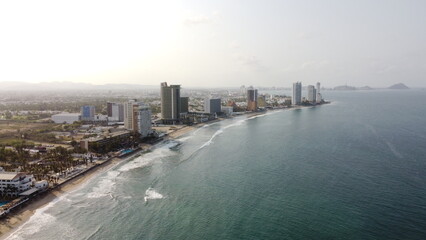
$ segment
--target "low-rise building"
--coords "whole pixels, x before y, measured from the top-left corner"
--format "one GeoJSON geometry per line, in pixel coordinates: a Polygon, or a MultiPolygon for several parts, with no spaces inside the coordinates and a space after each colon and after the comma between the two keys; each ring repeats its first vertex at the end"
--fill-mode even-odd
{"type": "Polygon", "coordinates": [[[231,106],[222,106],[221,109],[223,113],[227,116],[232,116],[233,112],[233,107],[231,106]]]}
{"type": "Polygon", "coordinates": [[[51,119],[56,123],[64,123],[71,124],[77,121],[81,121],[81,115],[77,113],[62,113],[58,114],[52,115],[51,119]]]}
{"type": "Polygon", "coordinates": [[[120,131],[122,132],[117,132],[109,134],[108,136],[96,137],[81,140],[80,143],[80,147],[89,151],[97,152],[108,151],[110,147],[108,146],[114,146],[115,144],[123,142],[125,140],[129,139],[130,135],[130,131],[120,131]]]}
{"type": "Polygon", "coordinates": [[[21,193],[29,189],[33,186],[35,180],[34,179],[33,175],[21,172],[7,172],[1,169],[0,170],[0,194],[4,196],[8,196],[12,197],[17,196],[21,193]]]}

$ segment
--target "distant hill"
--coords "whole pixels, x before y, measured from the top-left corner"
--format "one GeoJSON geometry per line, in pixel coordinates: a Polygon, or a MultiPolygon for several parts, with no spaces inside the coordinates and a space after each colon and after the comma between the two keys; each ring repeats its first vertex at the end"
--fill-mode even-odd
{"type": "Polygon", "coordinates": [[[62,82],[45,82],[37,83],[15,82],[2,82],[1,85],[0,91],[47,91],[70,90],[124,90],[159,89],[159,85],[157,86],[146,85],[134,84],[111,84],[97,85],[86,83],[62,82]]]}
{"type": "Polygon", "coordinates": [[[405,85],[406,84],[401,83],[397,83],[399,84],[395,84],[389,87],[388,89],[395,89],[399,90],[408,89],[410,88],[405,85]]]}
{"type": "Polygon", "coordinates": [[[356,90],[356,87],[344,85],[340,86],[334,87],[334,90],[341,90],[345,91],[350,90],[356,90]]]}
{"type": "Polygon", "coordinates": [[[368,86],[364,86],[357,89],[360,90],[372,90],[374,89],[368,86]]]}

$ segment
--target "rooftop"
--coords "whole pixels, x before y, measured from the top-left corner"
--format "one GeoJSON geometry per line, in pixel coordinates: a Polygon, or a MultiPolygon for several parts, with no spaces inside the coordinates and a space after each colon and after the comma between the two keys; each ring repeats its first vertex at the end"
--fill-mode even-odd
{"type": "Polygon", "coordinates": [[[53,115],[54,116],[78,116],[81,114],[79,113],[68,113],[64,112],[66,113],[61,113],[53,115]]]}
{"type": "Polygon", "coordinates": [[[0,180],[12,180],[17,177],[24,175],[25,175],[25,173],[15,172],[0,172],[0,180]]]}

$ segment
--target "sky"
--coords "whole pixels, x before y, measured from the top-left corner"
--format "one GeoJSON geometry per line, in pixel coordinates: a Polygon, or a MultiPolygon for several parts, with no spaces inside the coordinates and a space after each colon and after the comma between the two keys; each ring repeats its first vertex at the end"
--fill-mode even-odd
{"type": "Polygon", "coordinates": [[[88,1],[46,1],[0,1],[0,82],[79,82],[97,84],[119,83],[157,85],[164,81],[190,87],[236,87],[242,85],[288,87],[295,81],[300,81],[305,85],[321,82],[322,86],[329,87],[340,85],[383,87],[402,82],[411,87],[426,87],[426,1],[420,0],[326,0],[322,1],[312,0],[279,1],[267,0],[161,1],[88,1]]]}

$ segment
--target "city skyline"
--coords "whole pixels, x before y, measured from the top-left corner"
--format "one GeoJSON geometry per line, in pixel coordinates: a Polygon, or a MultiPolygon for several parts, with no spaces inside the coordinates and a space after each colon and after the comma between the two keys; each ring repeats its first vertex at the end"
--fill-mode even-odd
{"type": "Polygon", "coordinates": [[[421,31],[426,3],[419,1],[402,2],[398,1],[327,1],[322,3],[311,1],[289,1],[266,4],[254,1],[209,1],[201,3],[194,1],[134,2],[126,1],[116,5],[112,2],[83,2],[63,3],[51,1],[29,2],[23,5],[13,2],[0,2],[0,21],[7,23],[2,29],[5,37],[0,41],[0,63],[3,70],[0,74],[0,82],[79,82],[97,84],[125,83],[155,86],[158,82],[173,81],[189,87],[237,87],[242,85],[290,87],[292,82],[300,81],[310,85],[319,81],[330,87],[347,84],[356,86],[387,87],[400,82],[412,87],[426,87],[423,77],[426,73],[426,50],[423,46],[426,34],[421,31]]]}

